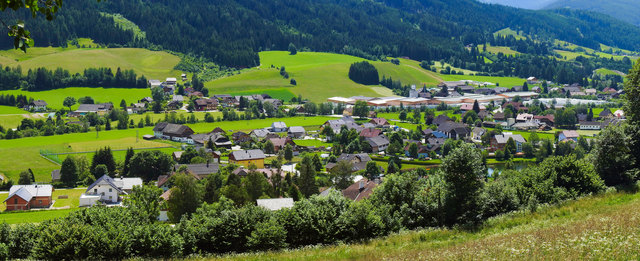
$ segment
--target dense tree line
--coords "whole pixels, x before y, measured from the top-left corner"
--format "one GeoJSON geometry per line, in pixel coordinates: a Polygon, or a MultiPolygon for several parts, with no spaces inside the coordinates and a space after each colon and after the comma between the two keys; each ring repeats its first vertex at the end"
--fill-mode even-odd
{"type": "Polygon", "coordinates": [[[70,87],[106,87],[129,88],[147,88],[147,80],[144,75],[139,77],[133,70],[123,70],[118,67],[115,73],[109,68],[86,68],[82,74],[78,73],[72,74],[67,70],[60,68],[52,70],[43,67],[28,71],[26,76],[22,75],[20,66],[11,70],[8,66],[5,70],[0,70],[0,79],[7,79],[0,84],[0,90],[22,89],[29,91],[36,91],[47,90],[70,87]]]}
{"type": "Polygon", "coordinates": [[[377,69],[370,63],[366,61],[361,61],[363,62],[358,62],[351,64],[348,75],[350,79],[357,83],[368,85],[377,85],[379,82],[379,75],[377,69]]]}

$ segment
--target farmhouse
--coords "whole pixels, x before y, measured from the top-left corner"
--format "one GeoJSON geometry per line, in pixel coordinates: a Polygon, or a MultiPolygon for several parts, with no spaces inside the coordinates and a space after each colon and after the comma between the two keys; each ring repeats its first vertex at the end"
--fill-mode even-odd
{"type": "Polygon", "coordinates": [[[256,129],[252,131],[249,134],[250,137],[255,140],[261,140],[266,139],[269,134],[272,134],[269,130],[265,129],[256,129]]]}
{"type": "Polygon", "coordinates": [[[95,113],[101,116],[103,116],[108,113],[113,109],[113,104],[108,103],[104,103],[102,104],[80,104],[78,109],[73,112],[77,115],[81,115],[83,116],[89,113],[95,113]]]}
{"type": "Polygon", "coordinates": [[[34,185],[15,185],[11,187],[7,198],[4,202],[6,205],[6,211],[23,210],[28,210],[34,208],[47,208],[51,206],[52,202],[52,198],[53,186],[49,185],[42,185],[36,184],[34,185]]]}
{"type": "Polygon", "coordinates": [[[116,204],[122,201],[121,195],[125,195],[131,192],[134,186],[140,186],[144,183],[141,178],[112,178],[105,174],[88,187],[85,193],[80,196],[80,206],[83,207],[94,206],[99,202],[107,204],[116,204]]]}
{"type": "Polygon", "coordinates": [[[30,102],[28,106],[27,107],[28,110],[39,111],[46,111],[47,109],[47,104],[45,101],[41,100],[36,100],[31,102],[30,102]]]}
{"type": "Polygon", "coordinates": [[[362,137],[369,138],[373,138],[378,136],[382,134],[382,131],[378,129],[370,128],[365,128],[360,132],[360,136],[362,137]]]}
{"type": "Polygon", "coordinates": [[[156,125],[153,130],[156,138],[162,139],[166,139],[179,142],[183,142],[191,144],[194,144],[194,140],[190,137],[195,133],[190,127],[178,124],[167,123],[165,122],[161,122],[156,125]]]}
{"type": "Polygon", "coordinates": [[[256,165],[257,168],[264,168],[264,162],[265,156],[262,150],[255,149],[253,150],[249,150],[233,151],[229,156],[229,163],[235,164],[242,165],[248,168],[252,164],[256,165]]]}
{"type": "Polygon", "coordinates": [[[247,133],[240,131],[239,131],[232,134],[232,138],[233,140],[236,144],[248,142],[252,140],[252,138],[247,133]]]}
{"type": "Polygon", "coordinates": [[[205,145],[210,141],[214,143],[215,147],[220,148],[225,148],[229,149],[232,147],[232,143],[226,135],[224,135],[216,133],[209,133],[207,134],[194,134],[190,136],[194,143],[200,145],[205,145]]]}
{"type": "Polygon", "coordinates": [[[194,101],[196,111],[205,111],[216,110],[219,104],[218,100],[214,99],[209,99],[201,98],[194,101]]]}
{"type": "Polygon", "coordinates": [[[562,132],[558,135],[559,142],[568,141],[572,141],[577,142],[579,135],[576,131],[570,130],[566,130],[562,132]]]}
{"type": "Polygon", "coordinates": [[[301,138],[305,136],[306,134],[306,132],[304,128],[300,126],[292,126],[294,127],[290,127],[288,131],[288,136],[292,138],[301,138]]]}
{"type": "Polygon", "coordinates": [[[382,118],[373,118],[368,122],[374,124],[376,128],[377,127],[380,128],[389,127],[390,124],[389,123],[386,119],[382,118]]]}
{"type": "Polygon", "coordinates": [[[152,79],[148,81],[148,84],[149,88],[154,89],[152,88],[160,87],[162,84],[163,83],[159,80],[152,79]]]}
{"type": "Polygon", "coordinates": [[[274,150],[276,153],[285,148],[287,144],[290,145],[295,151],[296,146],[297,146],[293,140],[289,137],[282,138],[278,137],[280,138],[272,138],[268,140],[273,144],[274,150]]]}
{"type": "Polygon", "coordinates": [[[387,137],[383,135],[382,135],[371,138],[366,139],[368,143],[371,147],[372,152],[375,153],[381,152],[385,151],[388,147],[390,143],[387,137]]]}

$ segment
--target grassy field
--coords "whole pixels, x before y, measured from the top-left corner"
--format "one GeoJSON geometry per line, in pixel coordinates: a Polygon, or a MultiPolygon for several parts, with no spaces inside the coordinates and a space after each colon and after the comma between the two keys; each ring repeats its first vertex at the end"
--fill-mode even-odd
{"type": "Polygon", "coordinates": [[[637,210],[640,206],[640,194],[617,194],[613,193],[605,195],[585,198],[555,206],[543,207],[534,213],[523,211],[505,215],[488,220],[485,224],[475,231],[456,229],[429,229],[401,233],[359,244],[343,244],[321,247],[310,247],[299,250],[224,256],[216,259],[225,260],[395,260],[586,260],[636,260],[640,258],[640,214],[637,210]]]}
{"type": "MultiPolygon", "coordinates": [[[[488,45],[486,49],[487,49],[487,52],[495,54],[501,53],[507,55],[511,56],[520,54],[522,54],[508,47],[502,46],[492,46],[488,45]]],[[[483,45],[479,45],[478,48],[479,50],[483,50],[484,46],[483,45]]]]}
{"type": "Polygon", "coordinates": [[[70,213],[79,209],[75,208],[76,209],[71,209],[49,210],[40,210],[21,212],[6,212],[0,213],[0,222],[9,224],[32,223],[39,223],[47,220],[64,217],[70,213]]]}
{"type": "Polygon", "coordinates": [[[15,107],[9,106],[0,106],[0,126],[7,128],[14,128],[20,125],[20,123],[24,118],[33,116],[29,112],[15,107]]]}
{"type": "Polygon", "coordinates": [[[481,76],[459,75],[441,75],[442,79],[446,81],[451,81],[468,80],[482,82],[490,82],[495,84],[499,84],[500,87],[506,87],[521,86],[527,80],[522,78],[512,77],[501,77],[481,76]]]}
{"type": "Polygon", "coordinates": [[[173,69],[180,61],[180,57],[161,51],[153,51],[137,48],[77,48],[73,47],[69,48],[53,47],[37,47],[30,48],[26,54],[19,50],[8,50],[0,51],[0,62],[4,66],[21,66],[24,73],[31,69],[42,67],[53,69],[60,67],[68,70],[72,73],[82,73],[86,68],[95,67],[108,67],[114,70],[119,67],[123,69],[133,69],[139,76],[144,75],[149,79],[153,78],[162,79],[180,76],[181,72],[173,69]]]}
{"type": "MultiPolygon", "coordinates": [[[[602,75],[618,75],[623,77],[627,76],[623,73],[622,74],[619,72],[615,71],[604,68],[602,68],[595,70],[595,73],[602,75]]],[[[626,81],[626,78],[625,79],[626,81]]]]}
{"type": "Polygon", "coordinates": [[[509,36],[514,36],[516,39],[521,40],[525,39],[527,38],[521,35],[517,32],[516,31],[511,29],[512,28],[505,28],[494,33],[494,35],[509,36]]]}
{"type": "MultiPolygon", "coordinates": [[[[277,92],[275,96],[286,95],[285,91],[289,91],[294,95],[300,95],[315,102],[324,102],[328,97],[339,96],[349,97],[359,95],[379,97],[384,96],[392,96],[391,90],[381,86],[367,86],[355,83],[348,78],[349,66],[355,62],[363,61],[365,59],[346,55],[311,52],[300,52],[296,55],[291,55],[287,52],[280,51],[260,52],[261,67],[247,70],[241,74],[219,79],[206,83],[211,93],[221,93],[240,94],[277,92]],[[284,79],[279,73],[279,66],[284,66],[290,77],[296,79],[298,85],[294,86],[289,83],[289,79],[284,79]]],[[[421,68],[419,62],[402,59],[400,65],[396,65],[386,62],[370,62],[378,69],[380,76],[384,75],[400,81],[404,84],[427,85],[436,85],[441,80],[436,74],[421,68]]]]}
{"type": "MultiPolygon", "coordinates": [[[[47,102],[49,108],[56,109],[64,108],[63,103],[64,99],[69,96],[77,98],[88,96],[93,97],[96,103],[101,102],[113,102],[117,107],[123,98],[128,104],[136,102],[145,97],[151,96],[151,91],[148,89],[135,89],[113,88],[98,88],[74,87],[37,92],[31,92],[19,90],[0,91],[0,94],[11,94],[16,95],[21,94],[36,99],[41,99],[47,102]]],[[[77,103],[72,109],[77,109],[78,105],[77,103]]]]}

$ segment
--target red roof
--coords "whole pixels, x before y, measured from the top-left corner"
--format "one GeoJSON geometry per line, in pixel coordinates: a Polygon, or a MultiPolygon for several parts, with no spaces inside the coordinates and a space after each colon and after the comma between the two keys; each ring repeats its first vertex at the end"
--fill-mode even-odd
{"type": "Polygon", "coordinates": [[[367,138],[371,138],[379,136],[382,132],[382,131],[377,129],[371,128],[366,128],[361,131],[360,136],[367,138]]]}

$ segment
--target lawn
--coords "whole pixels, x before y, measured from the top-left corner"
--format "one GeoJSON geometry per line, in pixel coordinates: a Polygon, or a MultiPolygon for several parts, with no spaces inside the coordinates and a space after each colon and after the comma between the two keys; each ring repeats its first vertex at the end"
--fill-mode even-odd
{"type": "Polygon", "coordinates": [[[513,36],[518,40],[522,40],[527,38],[523,36],[519,34],[521,33],[515,31],[510,28],[505,28],[494,33],[494,35],[509,36],[513,36]]]}
{"type": "MultiPolygon", "coordinates": [[[[20,90],[0,91],[0,94],[11,94],[16,95],[20,94],[25,95],[31,98],[43,100],[47,102],[49,108],[56,109],[67,108],[63,106],[63,102],[66,97],[73,97],[77,99],[86,96],[90,96],[94,99],[96,103],[104,103],[111,102],[117,106],[119,106],[121,100],[124,99],[128,104],[136,102],[145,97],[151,96],[151,91],[148,89],[136,89],[114,88],[99,88],[77,87],[71,87],[45,91],[33,92],[24,91],[20,90]]],[[[73,109],[77,109],[79,105],[77,104],[71,107],[73,109]]]]}
{"type": "Polygon", "coordinates": [[[56,189],[52,194],[52,199],[55,201],[53,207],[58,208],[66,207],[71,208],[79,208],[79,199],[81,195],[85,192],[87,188],[76,188],[74,189],[56,189]],[[60,199],[59,196],[66,196],[66,199],[60,199]]]}
{"type": "Polygon", "coordinates": [[[144,75],[149,79],[164,79],[167,77],[178,77],[182,72],[173,69],[180,61],[180,57],[161,51],[154,51],[138,48],[83,48],[39,47],[30,48],[27,53],[17,50],[8,50],[0,51],[2,65],[14,67],[21,66],[24,73],[26,74],[28,70],[43,67],[54,69],[58,67],[69,70],[71,74],[78,73],[82,73],[86,68],[109,67],[114,71],[119,67],[123,69],[133,69],[139,76],[144,75]]]}
{"type": "Polygon", "coordinates": [[[15,107],[9,106],[0,106],[0,126],[7,128],[15,128],[20,125],[21,121],[27,116],[32,117],[30,116],[37,117],[37,116],[31,114],[27,111],[15,107]]]}
{"type": "Polygon", "coordinates": [[[525,211],[508,214],[490,219],[477,229],[472,231],[461,229],[435,228],[416,231],[407,231],[362,243],[311,247],[295,250],[222,256],[217,259],[230,260],[415,260],[601,260],[638,260],[640,256],[640,211],[640,194],[611,193],[567,202],[558,206],[544,206],[533,213],[525,211]]]}
{"type": "Polygon", "coordinates": [[[581,53],[573,51],[557,50],[553,50],[557,53],[564,57],[564,60],[572,60],[578,57],[579,56],[581,56],[589,58],[593,58],[593,56],[584,54],[585,53],[581,53]]]}
{"type": "MultiPolygon", "coordinates": [[[[53,160],[61,163],[65,159],[70,156],[79,157],[86,157],[90,162],[96,152],[89,152],[85,153],[69,154],[64,154],[52,155],[53,160]],[[57,161],[56,159],[57,156],[57,161]]],[[[176,151],[180,151],[180,149],[174,148],[156,148],[152,149],[133,149],[136,153],[147,150],[155,150],[160,151],[167,154],[171,154],[176,151]]],[[[117,151],[112,151],[114,158],[116,162],[120,161],[124,161],[126,156],[126,150],[115,150],[117,151]]],[[[167,146],[170,144],[164,144],[167,146]]]]}
{"type": "MultiPolygon", "coordinates": [[[[511,49],[511,48],[503,46],[492,46],[488,45],[486,49],[487,49],[487,52],[495,54],[501,53],[510,56],[522,54],[517,51],[511,49]]],[[[478,48],[479,50],[483,50],[484,49],[484,45],[479,45],[478,48]]]]}
{"type": "Polygon", "coordinates": [[[57,218],[61,218],[66,216],[70,213],[79,209],[75,208],[76,209],[71,209],[49,210],[39,210],[20,212],[6,212],[0,213],[0,223],[14,224],[27,223],[39,223],[48,220],[57,218]]]}
{"type": "Polygon", "coordinates": [[[327,143],[319,140],[313,139],[309,139],[305,140],[294,140],[295,143],[300,146],[311,146],[320,147],[322,146],[327,147],[331,147],[332,145],[331,143],[327,143]]]}

